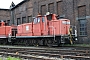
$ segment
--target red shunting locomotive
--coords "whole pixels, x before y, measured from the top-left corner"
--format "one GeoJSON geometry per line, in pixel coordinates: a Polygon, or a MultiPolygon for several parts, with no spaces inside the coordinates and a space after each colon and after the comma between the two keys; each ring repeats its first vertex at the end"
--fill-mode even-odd
{"type": "Polygon", "coordinates": [[[0,30],[4,29],[3,30],[3,32],[0,31],[0,40],[3,40],[2,42],[0,41],[1,45],[3,41],[4,44],[12,43],[10,44],[16,45],[14,44],[21,45],[42,45],[55,46],[59,46],[59,45],[68,43],[73,44],[77,39],[77,34],[76,27],[74,26],[70,26],[70,20],[68,19],[61,19],[57,18],[57,15],[55,14],[48,14],[44,16],[39,15],[35,18],[33,18],[33,21],[34,22],[21,24],[17,26],[7,26],[3,25],[5,26],[2,25],[4,22],[1,23],[0,30]],[[3,37],[4,34],[4,38],[2,38],[1,37],[3,37]]]}

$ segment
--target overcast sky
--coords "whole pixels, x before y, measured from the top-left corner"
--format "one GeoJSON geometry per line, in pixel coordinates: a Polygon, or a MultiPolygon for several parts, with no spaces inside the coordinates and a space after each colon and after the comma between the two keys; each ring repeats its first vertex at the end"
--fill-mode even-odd
{"type": "Polygon", "coordinates": [[[24,0],[1,0],[0,1],[0,8],[9,9],[10,6],[12,2],[13,1],[15,4],[16,5],[22,1],[24,0]]]}

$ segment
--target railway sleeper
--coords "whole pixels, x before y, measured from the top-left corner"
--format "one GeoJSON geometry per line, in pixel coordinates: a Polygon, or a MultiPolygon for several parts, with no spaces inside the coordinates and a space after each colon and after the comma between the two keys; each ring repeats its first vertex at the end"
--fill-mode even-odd
{"type": "Polygon", "coordinates": [[[20,54],[10,53],[4,53],[6,52],[2,53],[2,56],[7,57],[7,56],[18,57],[27,59],[31,59],[42,60],[55,60],[57,58],[54,58],[42,56],[36,55],[38,56],[28,55],[21,54],[19,55],[20,54]]]}
{"type": "MultiPolygon", "coordinates": [[[[29,52],[25,53],[24,51],[25,54],[36,55],[44,56],[55,57],[59,58],[60,56],[65,55],[67,54],[67,56],[70,54],[71,57],[71,55],[77,57],[76,54],[72,55],[72,53],[68,52],[70,53],[68,54],[68,53],[55,54],[56,53],[50,53],[46,52],[48,53],[44,52],[29,52]]],[[[80,58],[84,57],[89,57],[87,56],[81,56],[78,58],[82,57],[80,58]]],[[[86,59],[88,58],[84,58],[86,59]]]]}

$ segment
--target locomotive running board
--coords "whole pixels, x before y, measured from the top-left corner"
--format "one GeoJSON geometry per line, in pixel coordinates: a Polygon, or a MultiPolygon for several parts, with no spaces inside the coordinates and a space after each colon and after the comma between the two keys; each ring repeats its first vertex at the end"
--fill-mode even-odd
{"type": "Polygon", "coordinates": [[[45,37],[55,37],[53,36],[16,36],[16,38],[39,38],[42,37],[40,38],[45,37]]]}
{"type": "Polygon", "coordinates": [[[0,36],[0,38],[8,38],[5,36],[0,36]]]}

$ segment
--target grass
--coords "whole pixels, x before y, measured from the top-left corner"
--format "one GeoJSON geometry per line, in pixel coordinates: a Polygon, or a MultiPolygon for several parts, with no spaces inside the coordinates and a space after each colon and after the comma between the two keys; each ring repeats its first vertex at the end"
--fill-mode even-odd
{"type": "Polygon", "coordinates": [[[10,57],[10,56],[6,59],[9,60],[22,60],[20,58],[10,57]]]}
{"type": "Polygon", "coordinates": [[[2,58],[0,58],[0,60],[2,60],[2,58]]]}

